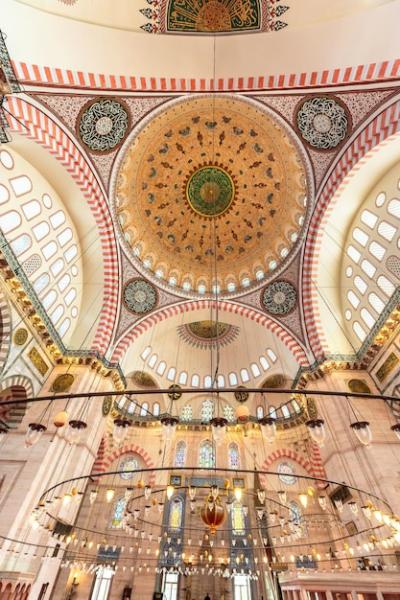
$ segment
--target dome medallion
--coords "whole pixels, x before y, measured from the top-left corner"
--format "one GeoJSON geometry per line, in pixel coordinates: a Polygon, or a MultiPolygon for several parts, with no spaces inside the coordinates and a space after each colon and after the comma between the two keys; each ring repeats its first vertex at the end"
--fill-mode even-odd
{"type": "Polygon", "coordinates": [[[292,258],[299,247],[300,232],[307,221],[312,205],[309,196],[310,169],[305,153],[294,134],[284,121],[262,104],[250,99],[217,94],[212,96],[193,96],[168,102],[149,114],[131,133],[125,144],[114,169],[112,196],[112,210],[120,240],[135,266],[148,281],[184,297],[207,297],[214,293],[213,268],[217,265],[219,297],[234,297],[253,289],[259,289],[279,273],[292,258]]]}

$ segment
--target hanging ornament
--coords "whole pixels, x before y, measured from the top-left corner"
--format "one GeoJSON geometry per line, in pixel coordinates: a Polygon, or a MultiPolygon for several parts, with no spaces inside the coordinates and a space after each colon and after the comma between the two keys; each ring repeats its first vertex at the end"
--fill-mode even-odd
{"type": "Polygon", "coordinates": [[[123,443],[126,438],[128,432],[128,428],[130,425],[130,421],[121,417],[114,419],[113,424],[113,433],[112,433],[114,441],[118,444],[123,443]]]}
{"type": "Polygon", "coordinates": [[[214,442],[218,445],[223,442],[226,434],[226,429],[228,421],[222,417],[215,417],[210,420],[211,429],[214,442]]]}
{"type": "Polygon", "coordinates": [[[211,534],[215,534],[218,527],[222,524],[225,519],[225,512],[224,508],[218,497],[218,499],[214,502],[212,502],[212,507],[209,506],[209,501],[207,500],[201,509],[200,514],[202,520],[209,528],[211,534]]]}
{"type": "Polygon", "coordinates": [[[161,419],[161,423],[163,428],[163,432],[164,440],[166,443],[171,441],[174,434],[175,434],[176,428],[179,422],[179,420],[175,417],[170,416],[166,416],[161,419]]]}
{"type": "Polygon", "coordinates": [[[267,416],[259,419],[260,429],[261,427],[261,432],[266,441],[270,443],[275,440],[276,432],[276,419],[271,417],[267,416]]]}
{"type": "MultiPolygon", "coordinates": [[[[391,427],[391,429],[396,435],[399,440],[400,440],[400,423],[397,423],[391,427]]],[[[1,432],[0,434],[1,436],[1,432]]]]}
{"type": "Polygon", "coordinates": [[[54,416],[53,423],[54,424],[56,428],[60,428],[64,426],[66,423],[68,419],[68,414],[65,410],[59,412],[54,416]]]}
{"type": "Polygon", "coordinates": [[[350,425],[358,439],[364,446],[369,446],[372,440],[372,434],[369,422],[365,421],[357,421],[350,425]]]}
{"type": "Polygon", "coordinates": [[[81,420],[70,420],[69,423],[68,428],[66,433],[66,437],[71,444],[75,443],[76,445],[80,442],[83,431],[87,428],[87,423],[81,420]]]}
{"type": "Polygon", "coordinates": [[[325,423],[323,419],[312,419],[305,422],[311,437],[320,447],[323,447],[326,438],[326,434],[325,423]]]}
{"type": "Polygon", "coordinates": [[[37,443],[47,428],[40,423],[29,423],[27,431],[25,437],[25,445],[27,448],[37,443]]]}

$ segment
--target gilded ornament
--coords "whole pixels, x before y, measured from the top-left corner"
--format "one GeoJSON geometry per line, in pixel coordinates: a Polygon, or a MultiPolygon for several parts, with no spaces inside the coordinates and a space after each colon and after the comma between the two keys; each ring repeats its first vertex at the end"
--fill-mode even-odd
{"type": "Polygon", "coordinates": [[[227,171],[217,166],[206,166],[196,170],[190,176],[186,185],[186,196],[190,206],[196,213],[205,217],[216,217],[221,215],[229,209],[234,199],[235,190],[233,180],[227,171]]]}
{"type": "Polygon", "coordinates": [[[351,392],[358,393],[363,393],[370,394],[371,392],[370,388],[367,383],[363,380],[359,379],[352,379],[348,382],[348,386],[351,392]]]}
{"type": "Polygon", "coordinates": [[[133,383],[142,387],[149,388],[157,387],[157,385],[154,379],[148,373],[141,371],[135,371],[131,376],[133,383]]]}
{"type": "Polygon", "coordinates": [[[262,388],[273,389],[283,388],[286,382],[286,377],[282,374],[274,374],[276,375],[272,375],[265,379],[263,383],[262,388]]]}
{"type": "Polygon", "coordinates": [[[107,416],[110,412],[112,407],[113,400],[111,396],[105,396],[103,400],[102,408],[102,412],[103,416],[107,416]]]}
{"type": "Polygon", "coordinates": [[[15,332],[13,340],[15,345],[20,346],[24,345],[26,342],[28,338],[28,333],[27,329],[23,328],[20,328],[15,332]]]}
{"type": "Polygon", "coordinates": [[[317,406],[315,400],[311,397],[307,397],[306,401],[307,411],[309,419],[314,419],[318,417],[318,411],[317,406]]]}
{"type": "Polygon", "coordinates": [[[52,391],[55,393],[63,393],[69,391],[75,379],[73,375],[69,373],[65,373],[56,377],[52,385],[52,391]]]}
{"type": "Polygon", "coordinates": [[[30,351],[28,352],[28,356],[35,367],[39,372],[42,376],[45,375],[49,368],[49,367],[38,351],[36,347],[32,347],[30,351]]]}

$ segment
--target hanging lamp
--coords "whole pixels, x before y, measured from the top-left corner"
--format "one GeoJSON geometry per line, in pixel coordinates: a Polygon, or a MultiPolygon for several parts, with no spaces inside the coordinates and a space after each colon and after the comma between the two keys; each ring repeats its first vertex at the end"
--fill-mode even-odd
{"type": "Polygon", "coordinates": [[[276,419],[270,416],[266,416],[258,420],[260,426],[261,432],[263,436],[267,442],[271,443],[275,440],[276,432],[276,419]]]}
{"type": "Polygon", "coordinates": [[[372,440],[372,433],[370,427],[370,423],[367,421],[355,421],[350,426],[354,432],[360,443],[366,446],[369,446],[372,440]]]}
{"type": "Polygon", "coordinates": [[[325,423],[323,419],[311,419],[306,422],[306,425],[312,439],[314,441],[321,447],[323,447],[326,438],[326,434],[325,423]]]}
{"type": "Polygon", "coordinates": [[[228,421],[222,417],[215,417],[210,420],[211,429],[214,442],[218,445],[223,442],[226,434],[226,429],[228,421]]]}
{"type": "Polygon", "coordinates": [[[25,445],[27,448],[32,446],[38,442],[44,433],[47,429],[43,424],[39,423],[30,423],[26,432],[25,439],[25,445]]]}

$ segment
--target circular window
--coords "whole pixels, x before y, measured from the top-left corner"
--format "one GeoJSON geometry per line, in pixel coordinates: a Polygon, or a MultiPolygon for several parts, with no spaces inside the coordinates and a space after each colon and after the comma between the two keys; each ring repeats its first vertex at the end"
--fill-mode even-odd
{"type": "Polygon", "coordinates": [[[133,478],[136,474],[132,472],[128,472],[135,470],[139,468],[139,464],[137,459],[132,457],[130,457],[125,459],[125,460],[121,462],[119,470],[121,471],[120,476],[121,478],[125,480],[129,480],[133,478]],[[123,471],[128,471],[126,472],[121,472],[123,471]]]}
{"type": "Polygon", "coordinates": [[[296,483],[297,479],[295,475],[295,470],[289,463],[283,462],[278,465],[278,469],[279,477],[280,481],[286,485],[293,485],[296,483]]]}

